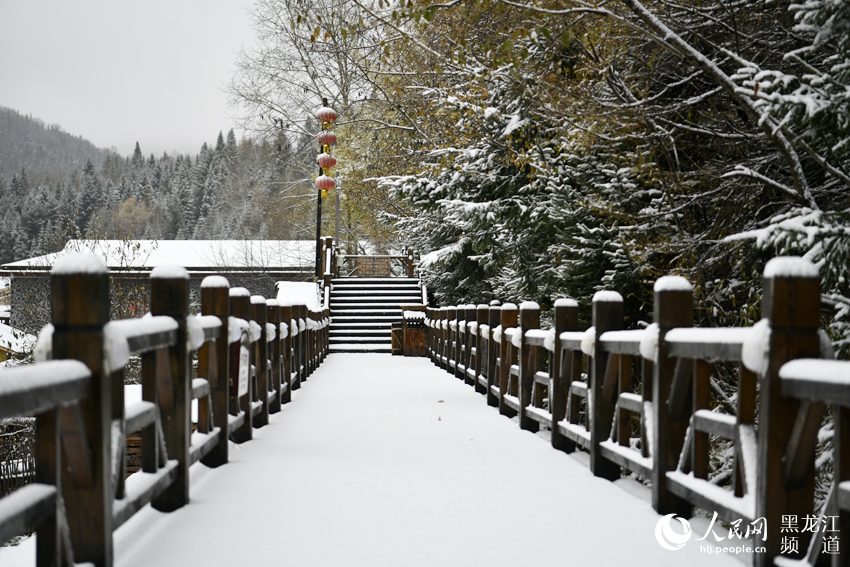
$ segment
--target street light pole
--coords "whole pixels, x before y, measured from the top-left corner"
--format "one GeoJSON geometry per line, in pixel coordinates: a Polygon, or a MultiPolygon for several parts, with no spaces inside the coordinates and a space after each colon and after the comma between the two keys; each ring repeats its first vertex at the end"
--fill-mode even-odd
{"type": "MultiPolygon", "coordinates": [[[[321,240],[322,198],[322,192],[317,190],[316,237],[316,278],[322,278],[321,265],[321,258],[322,254],[321,247],[321,240]]],[[[327,108],[328,104],[327,98],[322,97],[322,106],[327,108]]],[[[323,168],[319,165],[319,174],[320,176],[324,174],[323,168]]],[[[320,143],[320,153],[324,151],[323,147],[320,143]]]]}

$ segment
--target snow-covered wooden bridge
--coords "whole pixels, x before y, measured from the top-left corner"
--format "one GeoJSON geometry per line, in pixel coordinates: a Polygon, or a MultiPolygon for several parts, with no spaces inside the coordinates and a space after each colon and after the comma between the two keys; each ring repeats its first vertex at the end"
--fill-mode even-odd
{"type": "Polygon", "coordinates": [[[179,268],[152,273],[151,318],[108,322],[108,275],[95,259],[76,257],[55,266],[52,281],[53,324],[42,335],[38,364],[0,372],[0,416],[36,415],[37,482],[0,500],[0,540],[36,527],[36,541],[0,551],[2,565],[70,563],[71,559],[102,565],[277,564],[314,565],[527,565],[536,564],[741,565],[740,559],[762,566],[795,558],[848,562],[842,539],[848,527],[850,363],[816,360],[826,355],[818,325],[819,285],[815,267],[800,259],[772,260],[765,273],[764,321],[749,329],[693,329],[692,287],[682,278],[661,278],[655,290],[655,324],[648,329],[623,330],[622,297],[611,291],[593,297],[593,327],[578,330],[576,302],[555,301],[553,329],[540,329],[540,309],[535,303],[451,306],[427,311],[427,358],[394,357],[387,354],[333,354],[328,357],[328,314],[257,297],[215,275],[203,283],[201,316],[189,314],[187,280],[179,268]],[[833,416],[833,472],[825,508],[814,508],[814,462],[819,426],[829,405],[833,416]],[[737,364],[740,376],[731,411],[709,411],[712,364],[737,364]],[[142,401],[128,405],[124,401],[123,367],[132,353],[142,354],[142,401]],[[724,438],[733,461],[731,483],[712,482],[709,443],[724,438]],[[125,476],[126,438],[138,431],[142,439],[142,471],[125,476]],[[695,506],[729,523],[686,520],[695,506]],[[738,558],[718,550],[733,547],[738,558]]]}

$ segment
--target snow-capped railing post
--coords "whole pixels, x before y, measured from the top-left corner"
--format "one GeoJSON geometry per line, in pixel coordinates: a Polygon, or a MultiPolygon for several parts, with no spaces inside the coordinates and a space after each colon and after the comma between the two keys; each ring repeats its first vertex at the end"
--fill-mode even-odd
{"type": "Polygon", "coordinates": [[[168,349],[168,378],[158,380],[159,407],[169,459],[177,459],[177,477],[171,485],[152,501],[153,508],[162,511],[172,511],[189,503],[189,481],[191,422],[191,363],[186,320],[189,315],[189,275],[183,267],[157,267],[151,273],[151,298],[150,309],[153,316],[163,315],[172,317],[177,323],[176,343],[168,349]]]}
{"type": "Polygon", "coordinates": [[[207,378],[210,384],[213,408],[213,425],[219,428],[219,441],[213,449],[202,458],[202,463],[210,467],[216,467],[228,462],[229,458],[228,450],[229,394],[228,374],[229,362],[229,317],[230,311],[228,294],[229,282],[221,276],[211,276],[204,279],[201,284],[201,314],[217,316],[221,321],[221,332],[213,343],[203,343],[199,353],[198,375],[207,378]],[[210,351],[214,352],[214,358],[210,358],[210,351]]]}
{"type": "Polygon", "coordinates": [[[281,308],[277,300],[273,299],[266,300],[267,310],[267,320],[271,327],[275,333],[275,338],[269,344],[270,351],[269,356],[271,361],[270,374],[270,378],[274,394],[269,403],[269,413],[277,413],[281,411],[281,393],[284,385],[282,381],[281,346],[282,343],[280,326],[281,320],[281,308]]]}
{"type": "MultiPolygon", "coordinates": [[[[244,422],[232,435],[234,441],[240,444],[253,438],[253,414],[252,410],[253,390],[253,381],[250,377],[250,367],[252,362],[249,355],[248,368],[242,368],[241,353],[245,346],[238,341],[232,344],[230,356],[230,376],[236,389],[232,393],[234,399],[233,409],[239,408],[244,415],[244,422]],[[237,390],[240,382],[240,374],[248,371],[247,392],[241,393],[237,390]]],[[[242,287],[230,288],[229,295],[231,316],[241,319],[249,323],[250,330],[250,292],[242,287]]],[[[251,350],[250,343],[247,349],[251,350]]]]}
{"type": "Polygon", "coordinates": [[[474,368],[472,376],[470,374],[471,365],[473,361],[472,354],[472,347],[475,342],[473,334],[471,332],[470,323],[477,321],[477,312],[474,304],[466,304],[464,307],[464,317],[465,323],[462,331],[463,335],[463,355],[462,359],[463,365],[463,379],[469,385],[474,387],[475,383],[475,379],[474,368]]]}
{"type": "Polygon", "coordinates": [[[565,353],[560,340],[560,333],[578,330],[578,303],[571,299],[559,299],[555,301],[554,311],[553,334],[554,350],[550,357],[549,371],[551,387],[549,404],[552,417],[551,444],[556,449],[571,452],[576,448],[574,442],[561,434],[557,424],[565,419],[570,384],[569,375],[565,370],[564,363],[570,364],[573,362],[564,360],[566,354],[572,358],[572,354],[565,353]]]}
{"type": "Polygon", "coordinates": [[[257,393],[262,407],[254,419],[254,427],[263,427],[269,423],[269,393],[268,352],[267,330],[266,326],[267,320],[267,309],[265,297],[258,295],[254,295],[250,297],[251,305],[251,319],[256,322],[260,330],[260,339],[253,343],[253,358],[256,370],[257,382],[257,393]]]}
{"type": "MultiPolygon", "coordinates": [[[[110,289],[107,269],[98,257],[88,256],[69,256],[57,262],[50,275],[53,334],[52,354],[54,359],[74,359],[82,361],[92,373],[90,397],[79,401],[79,411],[69,407],[56,413],[62,429],[72,426],[85,428],[84,451],[62,451],[61,485],[75,561],[92,562],[107,567],[113,564],[112,515],[113,495],[111,457],[112,390],[114,386],[104,368],[104,339],[103,328],[110,318],[110,289]]],[[[51,545],[47,538],[40,538],[39,547],[51,545]]],[[[62,440],[67,448],[70,437],[62,440]]]]}
{"type": "MultiPolygon", "coordinates": [[[[758,468],[755,516],[767,519],[766,553],[756,555],[756,566],[773,565],[773,558],[780,556],[782,516],[795,515],[802,517],[812,512],[815,474],[808,474],[792,484],[787,477],[784,458],[794,430],[795,420],[800,404],[799,400],[781,395],[779,371],[784,362],[797,358],[819,358],[820,294],[819,276],[816,268],[809,262],[800,258],[775,258],[765,266],[762,314],[769,323],[769,333],[763,354],[765,364],[760,370],[758,453],[758,468]]],[[[800,539],[800,549],[805,550],[808,543],[804,537],[800,539]]],[[[814,452],[811,453],[812,464],[810,470],[814,470],[814,452]]],[[[744,360],[751,368],[754,361],[744,360]]]]}
{"type": "Polygon", "coordinates": [[[653,466],[651,479],[653,506],[659,514],[676,513],[688,517],[692,506],[667,489],[667,473],[676,469],[685,436],[686,420],[673,420],[670,414],[669,401],[677,361],[669,356],[665,336],[670,329],[678,327],[691,327],[693,323],[693,294],[691,286],[681,278],[666,280],[662,278],[654,285],[654,321],[658,328],[657,359],[653,369],[652,387],[653,429],[648,433],[655,441],[649,445],[654,448],[651,456],[653,466]],[[679,283],[679,285],[665,285],[664,281],[679,283]]]}
{"type": "Polygon", "coordinates": [[[619,293],[610,291],[599,291],[592,297],[592,324],[595,331],[591,358],[588,412],[590,419],[590,467],[594,475],[611,480],[620,478],[620,466],[604,458],[600,449],[600,444],[610,438],[611,428],[616,400],[616,384],[611,382],[616,380],[617,364],[609,369],[609,360],[618,362],[620,357],[610,357],[604,353],[600,345],[600,336],[607,331],[623,329],[623,300],[619,293]]]}
{"type": "Polygon", "coordinates": [[[501,306],[500,324],[501,328],[501,339],[499,345],[499,355],[500,359],[499,370],[499,413],[508,417],[513,417],[517,414],[507,403],[505,395],[510,393],[510,371],[511,361],[510,350],[512,347],[510,339],[505,331],[509,328],[516,327],[518,322],[518,315],[517,306],[512,303],[507,303],[501,306]]]}
{"type": "Polygon", "coordinates": [[[288,385],[282,397],[282,403],[285,404],[291,402],[292,396],[292,390],[300,389],[300,384],[294,371],[293,362],[293,335],[295,331],[292,324],[293,318],[293,311],[291,304],[281,304],[281,317],[282,321],[287,327],[287,332],[282,344],[283,372],[282,379],[288,385]]]}
{"type": "Polygon", "coordinates": [[[486,363],[488,355],[488,340],[482,336],[482,328],[488,324],[489,316],[489,306],[485,304],[478,304],[476,308],[476,329],[474,335],[474,341],[476,346],[475,365],[475,373],[473,379],[475,390],[481,394],[486,394],[487,390],[485,386],[481,384],[481,376],[486,370],[486,363]]]}
{"type": "Polygon", "coordinates": [[[501,314],[501,302],[497,300],[492,300],[489,305],[487,323],[489,327],[489,333],[486,339],[487,344],[486,373],[487,380],[486,395],[487,405],[493,407],[499,407],[499,398],[492,392],[493,386],[498,385],[497,374],[497,361],[499,354],[496,342],[493,337],[495,328],[500,324],[501,314]]]}
{"type": "Polygon", "coordinates": [[[532,391],[536,373],[540,363],[540,347],[530,345],[523,339],[528,330],[540,328],[540,308],[537,303],[526,301],[521,303],[519,314],[520,343],[519,350],[519,374],[518,378],[519,386],[518,390],[519,406],[519,424],[521,429],[534,432],[539,431],[539,423],[526,414],[525,409],[531,405],[532,391]]]}

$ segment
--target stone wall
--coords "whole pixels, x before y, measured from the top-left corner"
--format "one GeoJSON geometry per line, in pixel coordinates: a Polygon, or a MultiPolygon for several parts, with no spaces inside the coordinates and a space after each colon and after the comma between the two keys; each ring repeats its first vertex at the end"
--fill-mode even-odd
{"type": "Polygon", "coordinates": [[[392,276],[391,262],[391,258],[371,257],[359,257],[355,259],[355,276],[365,278],[384,278],[392,276]]]}

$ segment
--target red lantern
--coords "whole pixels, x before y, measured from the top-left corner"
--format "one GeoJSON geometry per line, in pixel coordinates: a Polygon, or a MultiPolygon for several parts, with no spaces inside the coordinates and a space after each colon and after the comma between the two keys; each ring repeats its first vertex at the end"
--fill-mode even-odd
{"type": "Polygon", "coordinates": [[[337,161],[333,155],[326,153],[322,153],[317,156],[316,161],[321,168],[326,171],[332,168],[336,165],[337,161]]]}
{"type": "Polygon", "coordinates": [[[317,139],[320,145],[325,146],[331,146],[336,144],[337,140],[335,133],[331,131],[326,130],[321,132],[317,135],[317,139]]]}
{"type": "Polygon", "coordinates": [[[315,182],[316,187],[323,192],[329,191],[335,188],[336,182],[334,178],[324,175],[320,175],[315,182]]]}
{"type": "Polygon", "coordinates": [[[333,123],[337,118],[337,113],[331,108],[323,106],[317,110],[315,115],[319,122],[323,124],[328,123],[333,123]]]}

